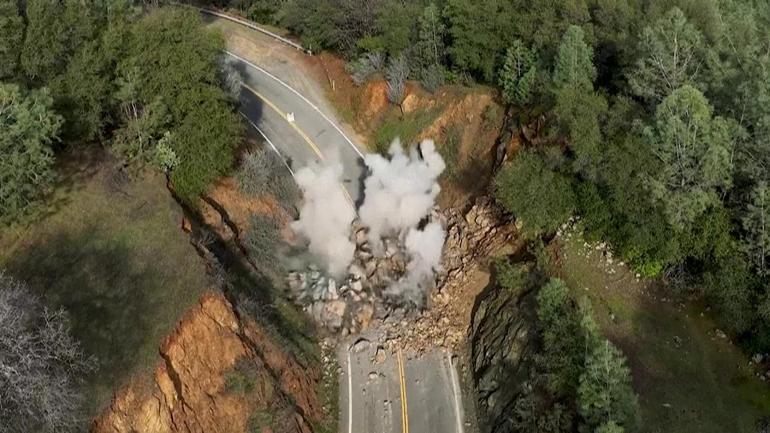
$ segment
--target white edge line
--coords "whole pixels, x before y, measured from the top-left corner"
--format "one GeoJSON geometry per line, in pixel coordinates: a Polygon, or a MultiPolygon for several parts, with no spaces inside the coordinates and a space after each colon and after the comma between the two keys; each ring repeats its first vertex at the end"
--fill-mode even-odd
{"type": "Polygon", "coordinates": [[[251,121],[243,112],[239,111],[239,114],[264,138],[274,151],[279,157],[283,163],[283,164],[288,170],[291,174],[294,178],[294,172],[290,166],[289,166],[284,157],[277,148],[274,144],[258,126],[251,121]]]}
{"type": "Polygon", "coordinates": [[[446,351],[446,358],[449,366],[450,372],[451,382],[452,384],[454,401],[457,430],[458,433],[464,433],[464,427],[461,414],[461,405],[459,401],[459,387],[458,383],[459,381],[456,369],[454,368],[450,354],[446,351]]]}
{"type": "Polygon", "coordinates": [[[299,92],[288,84],[266,70],[256,65],[242,57],[229,51],[225,50],[225,53],[243,62],[265,74],[285,87],[298,96],[324,118],[334,129],[338,131],[356,153],[363,159],[364,155],[350,139],[326,114],[299,92]]]}
{"type": "Polygon", "coordinates": [[[347,368],[348,390],[348,433],[352,433],[353,429],[352,410],[353,410],[352,385],[351,359],[350,352],[350,347],[347,351],[347,368]]]}

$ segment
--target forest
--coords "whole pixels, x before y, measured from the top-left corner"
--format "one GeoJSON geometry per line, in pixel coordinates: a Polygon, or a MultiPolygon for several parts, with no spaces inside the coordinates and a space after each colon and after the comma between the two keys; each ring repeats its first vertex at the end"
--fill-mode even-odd
{"type": "MultiPolygon", "coordinates": [[[[549,242],[567,221],[574,220],[588,241],[604,242],[641,277],[660,280],[672,298],[705,302],[721,328],[750,355],[770,353],[770,3],[758,0],[196,0],[188,3],[237,11],[254,22],[285,29],[313,52],[330,51],[346,59],[348,73],[358,85],[375,76],[385,77],[391,102],[402,100],[406,79],[433,93],[443,85],[490,88],[506,109],[497,151],[516,138],[521,146],[500,156],[488,191],[517,221],[536,249],[549,242]]],[[[205,30],[196,10],[125,0],[0,0],[0,226],[24,225],[46,210],[46,200],[57,187],[62,162],[87,157],[97,147],[107,148],[125,172],[150,167],[163,173],[175,198],[192,207],[216,179],[232,173],[245,131],[236,110],[239,87],[222,56],[225,43],[222,35],[205,30]]],[[[638,403],[624,355],[598,332],[589,304],[569,296],[564,281],[546,276],[544,269],[501,261],[494,266],[498,285],[507,290],[537,291],[538,343],[529,389],[515,400],[511,430],[633,432],[640,424],[638,403]]],[[[83,423],[77,413],[84,397],[70,392],[78,377],[96,367],[65,331],[69,325],[63,311],[48,311],[23,282],[0,272],[0,307],[10,305],[22,313],[0,308],[0,346],[12,347],[20,334],[26,338],[15,355],[30,373],[0,390],[0,430],[71,431],[83,423]],[[54,351],[36,346],[41,341],[53,341],[54,351]]],[[[277,163],[263,154],[246,154],[237,180],[252,197],[265,192],[277,163]]],[[[257,258],[271,264],[279,237],[274,223],[256,218],[253,226],[270,228],[270,236],[249,235],[244,242],[257,258]]],[[[272,194],[294,201],[299,193],[284,179],[269,186],[272,194]]]]}
{"type": "Polygon", "coordinates": [[[203,3],[238,9],[251,19],[288,28],[312,49],[332,49],[349,59],[350,72],[361,79],[378,72],[388,77],[406,73],[429,91],[444,83],[494,85],[508,108],[507,128],[525,136],[525,145],[497,175],[493,186],[497,200],[524,222],[525,230],[534,236],[549,236],[571,216],[578,216],[588,238],[607,241],[642,276],[663,278],[672,294],[707,299],[718,321],[752,353],[770,350],[770,226],[769,176],[770,138],[770,3],[750,0],[547,0],[538,2],[486,0],[407,1],[391,0],[235,0],[203,3]]]}

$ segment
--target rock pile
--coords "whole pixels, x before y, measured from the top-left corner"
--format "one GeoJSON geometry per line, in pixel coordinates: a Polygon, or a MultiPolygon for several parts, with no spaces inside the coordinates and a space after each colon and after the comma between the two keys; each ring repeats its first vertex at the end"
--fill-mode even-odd
{"type": "Polygon", "coordinates": [[[448,234],[444,249],[442,264],[444,271],[437,276],[437,289],[431,292],[426,309],[420,311],[413,317],[402,318],[395,316],[386,318],[380,326],[380,344],[389,349],[401,348],[419,352],[428,347],[444,347],[451,350],[457,349],[465,341],[476,293],[468,293],[469,279],[482,260],[517,240],[514,219],[506,213],[490,197],[479,197],[469,209],[451,209],[445,212],[446,216],[448,234]]]}
{"type": "Polygon", "coordinates": [[[440,221],[448,230],[442,258],[442,269],[437,269],[433,281],[425,282],[424,299],[416,302],[400,297],[388,290],[405,275],[409,259],[402,241],[397,238],[385,238],[380,252],[373,251],[364,228],[356,227],[352,237],[356,245],[355,258],[344,281],[339,282],[324,275],[316,268],[291,273],[288,280],[292,295],[317,322],[331,331],[345,335],[363,332],[373,326],[379,344],[388,349],[403,348],[419,351],[427,347],[457,348],[465,339],[474,297],[464,292],[469,273],[486,257],[515,240],[516,229],[512,217],[501,210],[491,198],[481,197],[468,209],[451,209],[443,213],[433,212],[429,220],[440,221]]]}
{"type": "Polygon", "coordinates": [[[344,335],[366,331],[375,317],[387,317],[393,310],[404,306],[402,300],[388,293],[387,288],[398,281],[406,272],[409,258],[402,241],[397,238],[383,238],[382,252],[376,253],[372,248],[367,237],[366,229],[355,225],[352,238],[356,245],[354,260],[348,269],[348,273],[341,283],[323,274],[317,267],[311,266],[306,270],[291,272],[287,278],[292,297],[322,326],[333,332],[340,332],[344,335]]]}

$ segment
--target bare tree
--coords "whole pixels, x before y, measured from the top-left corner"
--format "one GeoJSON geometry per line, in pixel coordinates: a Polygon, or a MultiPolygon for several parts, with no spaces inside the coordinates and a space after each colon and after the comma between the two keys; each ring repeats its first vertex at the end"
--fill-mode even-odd
{"type": "Polygon", "coordinates": [[[402,53],[396,57],[391,57],[387,71],[387,94],[389,101],[400,107],[404,97],[405,85],[409,75],[409,68],[408,61],[405,55],[402,53]]]}
{"type": "Polygon", "coordinates": [[[379,72],[383,69],[384,63],[384,55],[380,52],[371,52],[366,53],[357,60],[349,64],[348,69],[355,84],[359,86],[365,83],[367,79],[374,74],[379,72]]]}
{"type": "Polygon", "coordinates": [[[67,432],[82,428],[82,414],[81,409],[83,398],[77,383],[84,373],[93,370],[95,363],[93,359],[85,357],[78,344],[69,334],[69,324],[64,310],[52,311],[43,306],[38,298],[29,292],[25,284],[0,272],[0,431],[10,433],[45,432],[67,432]]]}

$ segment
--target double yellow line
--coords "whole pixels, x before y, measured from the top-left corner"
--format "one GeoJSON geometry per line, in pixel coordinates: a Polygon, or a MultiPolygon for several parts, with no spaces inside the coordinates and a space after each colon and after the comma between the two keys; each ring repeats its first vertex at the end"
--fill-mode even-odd
{"type": "MultiPolygon", "coordinates": [[[[261,100],[273,110],[286,120],[290,127],[292,127],[303,139],[320,160],[326,160],[320,149],[304,131],[293,122],[288,121],[288,114],[284,112],[271,101],[263,95],[247,84],[242,82],[241,85],[252,93],[261,100]]],[[[342,191],[348,201],[355,210],[355,204],[346,188],[341,184],[342,191]]]]}
{"type": "Polygon", "coordinates": [[[402,433],[408,433],[409,430],[408,425],[408,413],[406,392],[406,388],[404,368],[404,364],[402,358],[402,353],[400,348],[397,353],[397,360],[399,377],[401,398],[402,414],[402,433]]]}

